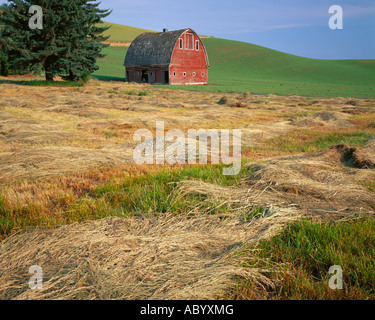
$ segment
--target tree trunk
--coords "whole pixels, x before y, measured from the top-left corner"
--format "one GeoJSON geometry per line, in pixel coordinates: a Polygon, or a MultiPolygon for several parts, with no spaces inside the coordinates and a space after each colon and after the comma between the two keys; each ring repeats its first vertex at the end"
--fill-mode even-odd
{"type": "Polygon", "coordinates": [[[77,78],[71,70],[69,70],[69,80],[72,81],[77,81],[78,79],[77,78]]]}
{"type": "Polygon", "coordinates": [[[46,72],[45,78],[46,76],[46,81],[54,81],[54,77],[53,74],[49,73],[50,72],[46,72]]]}
{"type": "Polygon", "coordinates": [[[46,62],[44,67],[45,71],[45,75],[46,81],[54,81],[54,76],[52,72],[51,71],[51,65],[47,62],[46,62]]]}

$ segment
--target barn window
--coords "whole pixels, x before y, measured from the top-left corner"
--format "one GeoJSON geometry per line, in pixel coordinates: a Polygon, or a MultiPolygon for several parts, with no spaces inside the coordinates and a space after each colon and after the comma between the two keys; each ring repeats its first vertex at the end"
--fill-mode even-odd
{"type": "Polygon", "coordinates": [[[196,40],[195,43],[195,49],[198,50],[199,50],[199,40],[196,40]]]}
{"type": "Polygon", "coordinates": [[[196,75],[196,73],[194,71],[193,74],[194,78],[196,75]]]}
{"type": "Polygon", "coordinates": [[[186,77],[186,72],[185,73],[184,71],[183,76],[186,77]]]}
{"type": "Polygon", "coordinates": [[[173,72],[173,76],[176,76],[176,72],[173,72]]]}
{"type": "Polygon", "coordinates": [[[182,49],[183,49],[183,39],[180,38],[179,41],[179,48],[182,49]]]}
{"type": "Polygon", "coordinates": [[[193,34],[186,34],[186,49],[190,50],[194,50],[194,43],[193,34]]]}
{"type": "Polygon", "coordinates": [[[202,73],[202,77],[206,74],[202,73]]]}

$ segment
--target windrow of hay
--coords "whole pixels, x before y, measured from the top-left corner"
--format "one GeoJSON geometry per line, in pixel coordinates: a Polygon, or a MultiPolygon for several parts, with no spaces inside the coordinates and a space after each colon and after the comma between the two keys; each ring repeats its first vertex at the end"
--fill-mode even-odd
{"type": "Polygon", "coordinates": [[[183,196],[190,193],[202,194],[207,196],[206,202],[215,203],[223,203],[232,206],[237,210],[239,206],[244,209],[257,205],[263,207],[276,206],[280,208],[286,208],[294,205],[301,214],[317,218],[325,218],[334,219],[346,217],[353,214],[373,214],[375,206],[375,195],[360,183],[375,180],[375,173],[372,169],[374,164],[375,148],[375,141],[373,137],[364,148],[351,148],[346,145],[337,145],[321,151],[285,157],[275,158],[259,164],[249,164],[253,170],[253,174],[245,179],[242,188],[220,187],[198,181],[183,181],[180,186],[180,194],[183,196]]]}
{"type": "Polygon", "coordinates": [[[110,145],[97,150],[69,147],[41,147],[22,151],[16,154],[12,153],[0,153],[0,182],[7,182],[27,176],[33,178],[38,178],[48,176],[57,176],[63,174],[67,174],[75,172],[80,172],[99,167],[121,165],[132,162],[132,152],[130,144],[125,143],[123,144],[114,146],[110,145]]]}
{"type": "Polygon", "coordinates": [[[306,114],[302,116],[290,119],[291,125],[302,127],[323,127],[327,126],[332,127],[354,127],[348,120],[348,115],[342,112],[322,111],[323,112],[318,112],[312,115],[310,114],[306,114]]]}
{"type": "Polygon", "coordinates": [[[248,105],[241,100],[245,100],[246,101],[250,99],[251,101],[251,96],[249,93],[245,93],[238,98],[238,96],[236,100],[234,97],[224,96],[218,101],[219,106],[220,105],[225,105],[229,106],[233,108],[246,108],[247,106],[248,105]]]}
{"type": "Polygon", "coordinates": [[[113,218],[61,227],[53,230],[29,229],[15,234],[6,239],[0,246],[0,299],[7,299],[220,299],[234,287],[234,277],[250,279],[259,287],[272,287],[273,283],[263,276],[261,270],[242,267],[243,263],[251,258],[251,251],[246,243],[255,242],[279,232],[284,224],[297,218],[297,212],[291,207],[247,222],[235,214],[226,218],[204,214],[175,216],[168,214],[151,217],[135,217],[128,219],[113,218]],[[43,267],[43,290],[30,290],[28,282],[31,276],[28,271],[33,264],[43,267]]]}

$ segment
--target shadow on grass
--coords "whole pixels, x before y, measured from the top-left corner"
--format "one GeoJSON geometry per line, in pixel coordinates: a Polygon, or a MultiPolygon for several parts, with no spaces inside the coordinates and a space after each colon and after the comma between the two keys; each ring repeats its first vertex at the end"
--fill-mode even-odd
{"type": "Polygon", "coordinates": [[[21,84],[21,81],[19,80],[10,80],[6,79],[8,80],[1,79],[0,82],[0,84],[21,84]]]}
{"type": "Polygon", "coordinates": [[[54,87],[80,87],[84,85],[85,84],[81,82],[67,81],[55,81],[35,80],[23,80],[9,79],[3,80],[4,79],[0,80],[0,84],[12,84],[29,86],[33,86],[54,87]]]}
{"type": "MultiPolygon", "coordinates": [[[[0,79],[0,84],[11,84],[31,86],[36,86],[59,87],[80,87],[84,85],[84,83],[77,81],[79,82],[69,81],[57,81],[35,80],[30,80],[8,79],[0,79]]],[[[91,78],[96,79],[102,81],[112,81],[125,82],[125,79],[120,77],[105,76],[97,75],[91,75],[91,78]]]]}
{"type": "Polygon", "coordinates": [[[116,81],[125,82],[125,79],[121,77],[104,76],[100,75],[91,75],[91,77],[97,79],[101,81],[116,81]]]}
{"type": "Polygon", "coordinates": [[[20,81],[21,86],[22,85],[31,86],[37,86],[56,87],[81,87],[85,84],[83,82],[77,81],[79,82],[69,81],[50,81],[40,80],[42,81],[37,80],[33,80],[31,81],[20,81]]]}

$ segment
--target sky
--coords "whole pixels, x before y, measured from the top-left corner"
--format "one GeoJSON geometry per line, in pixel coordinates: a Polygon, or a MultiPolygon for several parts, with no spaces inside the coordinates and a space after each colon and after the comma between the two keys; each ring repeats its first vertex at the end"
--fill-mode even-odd
{"type": "MultiPolygon", "coordinates": [[[[175,30],[189,27],[193,29],[199,34],[246,42],[301,56],[322,59],[375,59],[375,0],[206,0],[101,0],[101,7],[113,10],[112,14],[105,19],[107,21],[147,29],[161,31],[165,28],[175,30]],[[329,26],[329,21],[334,14],[329,12],[329,8],[334,5],[340,5],[343,11],[343,29],[332,30],[329,26]]],[[[1,3],[7,2],[0,0],[1,3]]]]}

